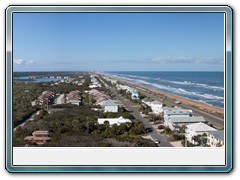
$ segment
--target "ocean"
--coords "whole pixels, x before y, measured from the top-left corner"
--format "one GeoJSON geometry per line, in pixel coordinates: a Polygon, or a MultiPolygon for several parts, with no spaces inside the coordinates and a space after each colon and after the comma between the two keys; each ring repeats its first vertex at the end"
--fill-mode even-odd
{"type": "Polygon", "coordinates": [[[217,107],[224,109],[224,72],[167,72],[137,71],[133,71],[131,72],[105,72],[108,74],[130,81],[134,83],[142,85],[162,91],[168,93],[186,98],[192,100],[208,104],[217,107]]]}

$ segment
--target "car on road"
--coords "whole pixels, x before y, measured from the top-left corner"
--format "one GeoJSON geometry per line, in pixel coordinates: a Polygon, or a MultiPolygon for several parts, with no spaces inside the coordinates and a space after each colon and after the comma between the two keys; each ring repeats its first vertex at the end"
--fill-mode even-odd
{"type": "Polygon", "coordinates": [[[163,124],[158,124],[157,128],[160,129],[164,129],[165,127],[165,125],[163,124]]]}
{"type": "Polygon", "coordinates": [[[150,128],[145,128],[145,130],[148,134],[149,133],[153,131],[153,128],[149,127],[150,128]]]}
{"type": "Polygon", "coordinates": [[[154,139],[154,143],[156,144],[160,144],[160,141],[158,139],[154,139]]]}

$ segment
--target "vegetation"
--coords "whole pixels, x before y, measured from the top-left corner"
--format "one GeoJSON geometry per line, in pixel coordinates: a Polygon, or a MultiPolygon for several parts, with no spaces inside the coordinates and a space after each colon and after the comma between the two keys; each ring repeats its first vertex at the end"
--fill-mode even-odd
{"type": "Polygon", "coordinates": [[[150,122],[154,122],[155,124],[159,123],[163,123],[163,116],[160,114],[149,114],[148,118],[150,122]]]}
{"type": "Polygon", "coordinates": [[[185,138],[185,135],[183,134],[173,134],[173,139],[176,140],[181,140],[185,138]]]}
{"type": "Polygon", "coordinates": [[[99,118],[117,118],[121,116],[124,118],[131,119],[129,120],[134,119],[133,115],[127,112],[116,112],[118,113],[110,112],[104,112],[106,113],[101,113],[99,116],[99,118]]]}
{"type": "MultiPolygon", "coordinates": [[[[15,127],[23,122],[36,112],[39,111],[39,113],[33,116],[33,121],[27,121],[24,126],[19,126],[14,130],[13,137],[13,146],[24,146],[27,144],[31,146],[68,147],[111,147],[125,146],[123,147],[156,146],[151,140],[143,139],[140,135],[145,134],[145,129],[143,124],[139,121],[134,119],[134,117],[123,108],[121,112],[117,113],[110,113],[112,112],[105,113],[92,110],[93,107],[97,107],[94,103],[94,99],[84,91],[89,89],[88,87],[91,81],[89,74],[84,74],[85,81],[83,85],[79,86],[69,83],[60,83],[57,85],[51,85],[52,82],[37,83],[33,82],[24,83],[24,82],[13,83],[13,117],[14,127],[15,127]],[[32,106],[31,104],[44,90],[51,90],[58,94],[66,94],[74,90],[79,90],[82,94],[84,101],[83,105],[79,106],[68,104],[50,105],[49,108],[59,108],[60,110],[56,110],[49,114],[47,110],[42,107],[32,106]],[[24,137],[33,135],[32,134],[35,130],[48,130],[50,134],[51,140],[48,144],[42,145],[30,144],[24,141],[24,137]],[[102,124],[98,124],[97,118],[117,118],[121,116],[130,119],[133,123],[125,123],[123,124],[110,126],[108,122],[102,124]]],[[[106,88],[102,87],[101,91],[111,94],[106,88]]],[[[26,75],[20,73],[20,76],[26,75]]]]}
{"type": "Polygon", "coordinates": [[[207,134],[205,133],[201,134],[199,134],[195,136],[192,137],[192,139],[196,144],[194,145],[199,146],[206,146],[207,144],[207,134]]]}
{"type": "MultiPolygon", "coordinates": [[[[156,146],[151,141],[143,139],[139,135],[145,134],[144,126],[141,122],[136,120],[132,120],[132,123],[125,123],[118,126],[114,124],[111,128],[107,122],[102,125],[97,123],[97,118],[100,112],[92,111],[87,104],[79,107],[78,106],[66,108],[65,110],[52,113],[53,114],[46,114],[46,111],[42,110],[34,119],[34,121],[28,122],[24,127],[18,127],[14,133],[13,142],[15,146],[23,146],[27,143],[22,140],[36,130],[49,130],[52,140],[44,146],[83,146],[87,147],[92,146],[120,146],[124,145],[131,146],[156,146]]],[[[105,116],[112,116],[112,113],[106,113],[105,116]]]]}
{"type": "Polygon", "coordinates": [[[192,137],[192,139],[194,142],[194,144],[188,141],[186,142],[185,138],[182,142],[183,147],[184,146],[187,145],[187,147],[192,147],[196,146],[209,147],[209,145],[207,145],[207,134],[206,133],[200,134],[199,134],[192,137]]]}
{"type": "Polygon", "coordinates": [[[152,111],[151,107],[150,107],[146,105],[141,105],[140,109],[143,113],[144,114],[148,115],[151,111],[152,113],[152,111]]]}
{"type": "MultiPolygon", "coordinates": [[[[32,106],[31,102],[32,102],[37,99],[37,98],[42,92],[46,90],[50,90],[56,93],[60,94],[65,93],[63,94],[69,93],[69,92],[74,90],[78,90],[84,94],[84,90],[88,89],[88,88],[90,81],[90,76],[86,74],[84,74],[85,81],[82,86],[79,86],[74,84],[64,83],[59,83],[58,85],[50,86],[52,84],[51,82],[45,83],[27,82],[29,83],[22,82],[18,82],[14,81],[13,84],[13,126],[15,127],[25,121],[29,118],[37,111],[42,108],[39,106],[32,106]]],[[[23,72],[25,73],[17,73],[16,77],[17,76],[22,76],[28,74],[29,76],[34,74],[30,74],[23,72]]]]}
{"type": "Polygon", "coordinates": [[[38,110],[39,110],[39,107],[33,107],[31,104],[32,100],[33,102],[36,97],[36,94],[40,94],[41,90],[39,84],[34,83],[30,83],[26,84],[23,82],[19,83],[15,83],[14,81],[13,86],[13,105],[12,103],[13,109],[13,126],[15,127],[26,120],[26,119],[30,118],[31,115],[38,110]],[[25,90],[29,90],[29,92],[25,92],[25,90]]]}

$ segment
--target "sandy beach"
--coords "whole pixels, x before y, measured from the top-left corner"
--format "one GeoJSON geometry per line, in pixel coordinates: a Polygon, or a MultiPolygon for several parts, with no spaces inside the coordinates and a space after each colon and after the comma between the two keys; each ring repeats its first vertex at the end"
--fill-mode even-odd
{"type": "Polygon", "coordinates": [[[111,78],[112,79],[118,80],[119,82],[127,84],[130,86],[140,89],[144,90],[142,91],[147,91],[153,94],[155,94],[161,97],[163,101],[166,97],[167,98],[173,101],[178,101],[190,107],[192,107],[203,111],[221,118],[224,119],[224,110],[207,104],[195,101],[181,97],[167,93],[151,88],[137,84],[121,79],[114,76],[104,74],[104,76],[107,76],[111,78]]]}

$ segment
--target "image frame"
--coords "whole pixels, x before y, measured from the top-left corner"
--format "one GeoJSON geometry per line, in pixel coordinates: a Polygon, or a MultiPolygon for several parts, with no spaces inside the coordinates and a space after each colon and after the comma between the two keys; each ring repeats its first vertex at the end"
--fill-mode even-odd
{"type": "Polygon", "coordinates": [[[98,172],[102,173],[109,172],[113,172],[117,173],[122,172],[126,173],[131,172],[169,172],[173,173],[186,172],[216,173],[229,172],[233,169],[233,54],[233,10],[227,5],[218,6],[214,5],[200,6],[192,5],[194,6],[165,6],[143,5],[113,5],[80,5],[82,6],[66,5],[11,5],[6,9],[5,16],[5,55],[6,67],[5,82],[6,86],[5,91],[6,115],[5,126],[5,147],[6,169],[10,172],[86,172],[98,172]],[[164,165],[156,166],[144,165],[137,166],[119,165],[121,166],[111,165],[90,165],[82,166],[51,165],[47,166],[39,165],[27,166],[13,165],[12,129],[12,98],[13,58],[12,45],[13,47],[12,35],[13,31],[12,20],[12,14],[18,12],[63,12],[67,11],[76,12],[86,12],[84,11],[96,12],[100,10],[102,12],[104,8],[108,9],[108,12],[112,13],[117,12],[136,12],[141,13],[146,11],[159,12],[166,12],[164,11],[175,12],[179,11],[188,12],[194,11],[196,12],[200,11],[207,12],[216,12],[214,11],[224,12],[226,16],[225,23],[226,43],[225,50],[225,102],[225,132],[226,138],[225,151],[225,159],[226,163],[225,166],[178,166],[172,165],[162,166],[164,165]]]}

